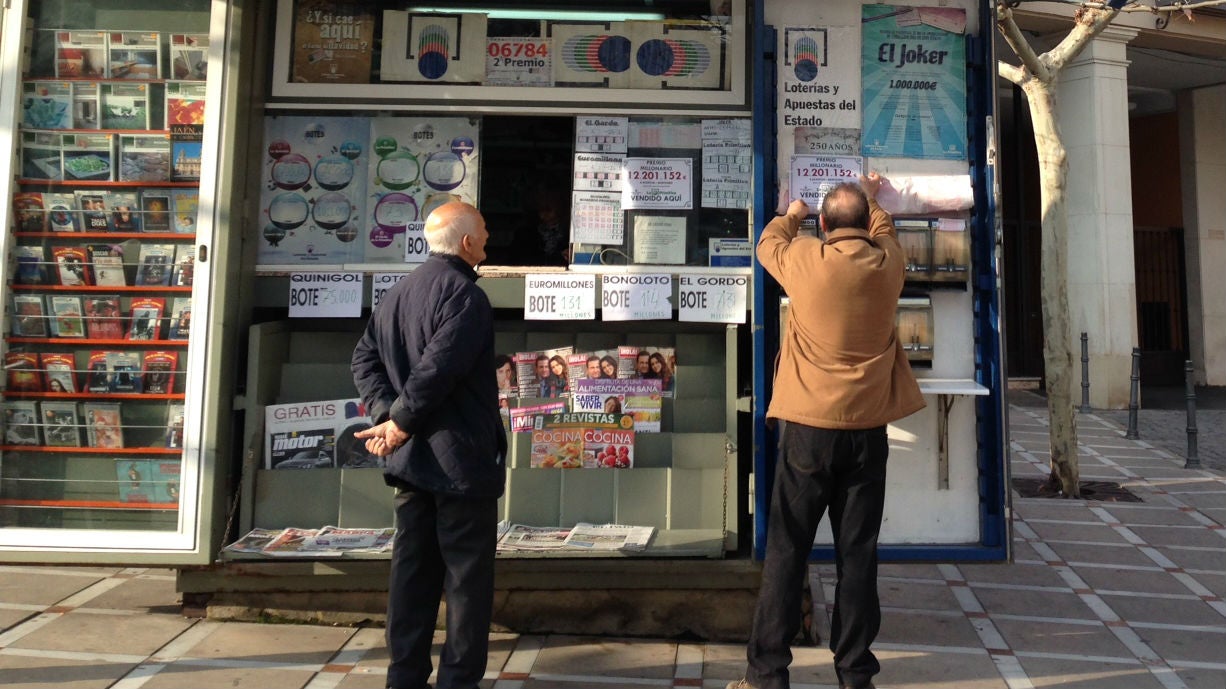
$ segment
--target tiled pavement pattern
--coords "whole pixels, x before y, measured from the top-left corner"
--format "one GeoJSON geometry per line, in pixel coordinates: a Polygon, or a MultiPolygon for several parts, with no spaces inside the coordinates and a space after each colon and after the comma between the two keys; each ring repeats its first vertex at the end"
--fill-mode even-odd
{"type": "MultiPolygon", "coordinates": [[[[884,666],[877,685],[883,689],[1023,689],[1053,686],[1104,689],[1225,689],[1226,678],[1226,481],[1218,472],[1182,470],[1182,459],[1143,443],[1122,439],[1122,428],[1099,415],[1079,415],[1083,478],[1118,481],[1145,499],[1143,503],[1102,503],[1015,498],[1015,562],[1010,565],[891,565],[882,567],[883,629],[876,648],[884,666]]],[[[155,689],[231,687],[263,689],[378,689],[384,686],[386,655],[381,630],[302,625],[270,625],[185,619],[178,615],[172,575],[165,570],[0,566],[0,687],[155,689]]],[[[721,687],[744,670],[743,646],[659,640],[494,634],[484,689],[642,689],[652,687],[721,687]]],[[[1046,416],[1041,408],[1013,406],[1011,410],[1013,471],[1018,477],[1046,474],[1046,416]]],[[[797,648],[792,685],[798,689],[828,689],[836,684],[826,649],[797,648]]],[[[829,600],[831,569],[821,565],[815,570],[829,600]]]]}

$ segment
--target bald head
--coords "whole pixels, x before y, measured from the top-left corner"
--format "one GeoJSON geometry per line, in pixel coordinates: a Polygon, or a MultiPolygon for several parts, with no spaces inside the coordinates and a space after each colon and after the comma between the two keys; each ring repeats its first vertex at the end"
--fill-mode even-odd
{"type": "Polygon", "coordinates": [[[824,224],[823,229],[830,231],[842,228],[852,228],[867,229],[869,224],[869,207],[867,197],[859,185],[851,183],[841,183],[827,193],[822,203],[821,216],[824,224]]]}
{"type": "Polygon", "coordinates": [[[461,255],[463,251],[463,240],[465,236],[475,236],[484,228],[484,221],[478,210],[471,205],[460,201],[452,201],[436,208],[427,218],[424,229],[424,236],[432,252],[453,255],[461,255]]]}

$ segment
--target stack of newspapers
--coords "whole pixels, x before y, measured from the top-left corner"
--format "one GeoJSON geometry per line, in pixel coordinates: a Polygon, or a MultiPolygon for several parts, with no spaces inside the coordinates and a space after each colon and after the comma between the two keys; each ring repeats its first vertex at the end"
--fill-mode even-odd
{"type": "Polygon", "coordinates": [[[573,528],[553,527],[538,527],[502,522],[499,526],[500,537],[497,545],[500,551],[547,551],[551,550],[580,551],[618,551],[641,552],[646,549],[655,532],[654,527],[605,524],[577,523],[573,528]]]}
{"type": "Polygon", "coordinates": [[[224,551],[239,553],[250,553],[276,557],[338,557],[348,553],[373,553],[390,552],[395,532],[394,527],[376,528],[344,528],[332,526],[326,526],[319,529],[288,528],[284,529],[254,529],[236,542],[225,547],[224,551]]]}

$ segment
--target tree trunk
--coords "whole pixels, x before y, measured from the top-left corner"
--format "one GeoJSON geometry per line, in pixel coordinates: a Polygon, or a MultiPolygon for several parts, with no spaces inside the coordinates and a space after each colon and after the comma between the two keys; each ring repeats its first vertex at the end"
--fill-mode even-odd
{"type": "Polygon", "coordinates": [[[1049,430],[1051,481],[1067,498],[1079,498],[1079,469],[1073,395],[1073,358],[1070,334],[1067,269],[1068,222],[1065,199],[1068,170],[1066,152],[1056,118],[1056,97],[1053,84],[1032,80],[1024,86],[1031,115],[1040,166],[1042,234],[1041,279],[1045,374],[1050,420],[1049,430]]]}

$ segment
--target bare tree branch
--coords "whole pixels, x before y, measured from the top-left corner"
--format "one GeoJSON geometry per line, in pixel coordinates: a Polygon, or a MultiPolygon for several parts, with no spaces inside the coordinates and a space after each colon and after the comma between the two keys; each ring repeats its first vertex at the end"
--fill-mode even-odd
{"type": "Polygon", "coordinates": [[[1075,16],[1073,28],[1057,46],[1044,54],[1044,62],[1053,74],[1058,74],[1065,64],[1075,58],[1090,41],[1104,30],[1116,16],[1118,12],[1112,9],[1081,8],[1075,16]]]}
{"type": "Polygon", "coordinates": [[[1003,78],[1021,87],[1027,78],[1026,71],[1014,65],[1002,61],[998,63],[998,75],[1003,78]]]}
{"type": "MultiPolygon", "coordinates": [[[[1205,0],[1201,2],[1189,2],[1183,3],[1177,2],[1171,5],[1157,6],[1148,6],[1135,3],[1130,3],[1118,11],[1123,12],[1173,13],[1218,6],[1226,5],[1226,0],[1205,0]]],[[[1099,5],[1102,3],[1086,3],[1086,6],[1099,5]]]]}
{"type": "MultiPolygon", "coordinates": [[[[1050,82],[1052,75],[1034,51],[1016,23],[1011,9],[1006,5],[999,5],[997,23],[1004,39],[1021,61],[1024,67],[1040,81],[1050,82]]],[[[1010,77],[1002,73],[1005,78],[1009,79],[1010,77]]]]}

